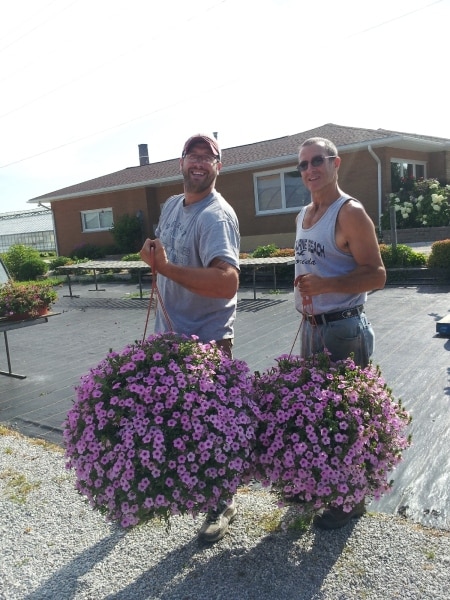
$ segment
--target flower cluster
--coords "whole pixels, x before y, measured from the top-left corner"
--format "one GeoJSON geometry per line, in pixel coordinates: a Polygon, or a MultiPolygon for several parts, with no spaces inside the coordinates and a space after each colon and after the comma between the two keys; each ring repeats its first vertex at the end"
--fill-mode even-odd
{"type": "MultiPolygon", "coordinates": [[[[411,181],[397,192],[388,194],[389,208],[394,207],[396,214],[396,224],[399,229],[421,227],[427,227],[446,226],[450,224],[450,185],[441,186],[437,180],[433,179],[426,180],[417,180],[411,181]]],[[[390,222],[389,209],[381,217],[382,228],[386,230],[390,228],[390,222]]]]}
{"type": "Polygon", "coordinates": [[[24,283],[9,281],[0,287],[0,316],[8,318],[17,315],[27,314],[32,317],[38,316],[42,309],[48,308],[57,300],[57,293],[53,288],[51,284],[29,283],[24,283]]]}
{"type": "Polygon", "coordinates": [[[158,334],[125,347],[120,353],[111,351],[103,361],[82,378],[76,389],[76,400],[64,424],[67,467],[75,470],[77,490],[88,498],[92,506],[106,512],[109,518],[127,527],[157,516],[167,519],[176,514],[195,514],[216,507],[220,499],[229,499],[244,481],[250,466],[249,460],[255,439],[255,419],[252,396],[252,382],[246,362],[228,359],[215,344],[201,344],[195,336],[190,337],[173,334],[158,334]]]}
{"type": "Polygon", "coordinates": [[[389,489],[388,474],[401,460],[402,451],[410,445],[410,438],[404,434],[411,419],[400,403],[396,403],[382,378],[379,369],[371,364],[365,368],[357,367],[352,359],[331,363],[328,354],[324,353],[307,360],[294,356],[282,356],[277,359],[277,365],[260,375],[254,375],[255,399],[259,407],[259,424],[254,455],[254,476],[266,485],[274,485],[283,500],[297,500],[304,504],[304,508],[317,510],[328,505],[339,507],[348,512],[367,495],[378,498],[389,489]]]}

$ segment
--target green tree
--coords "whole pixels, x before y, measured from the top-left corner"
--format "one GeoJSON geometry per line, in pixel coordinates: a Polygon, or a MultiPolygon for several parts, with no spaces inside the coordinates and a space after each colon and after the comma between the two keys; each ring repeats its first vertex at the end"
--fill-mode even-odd
{"type": "Polygon", "coordinates": [[[133,216],[126,214],[118,218],[114,223],[111,229],[115,242],[122,253],[133,253],[139,251],[142,245],[142,224],[141,219],[137,216],[133,216]]]}
{"type": "Polygon", "coordinates": [[[39,276],[44,274],[48,271],[48,267],[44,260],[40,257],[40,253],[36,250],[28,246],[16,244],[10,247],[7,252],[3,255],[3,260],[12,278],[21,281],[35,279],[39,276]]]}

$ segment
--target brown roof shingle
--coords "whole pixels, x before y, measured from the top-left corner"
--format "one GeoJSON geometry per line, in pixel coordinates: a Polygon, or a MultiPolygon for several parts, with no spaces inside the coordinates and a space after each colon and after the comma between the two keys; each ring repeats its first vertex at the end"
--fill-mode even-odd
{"type": "MultiPolygon", "coordinates": [[[[301,143],[311,137],[323,137],[332,140],[340,150],[345,150],[346,146],[379,142],[388,139],[405,137],[422,141],[449,143],[448,139],[380,129],[375,130],[362,128],[342,126],[330,123],[307,131],[283,137],[225,149],[222,150],[223,173],[230,169],[236,170],[260,163],[292,158],[296,156],[301,143]]],[[[147,165],[131,167],[87,181],[76,184],[32,199],[30,202],[46,202],[121,189],[154,185],[180,180],[179,165],[179,158],[173,159],[147,165]]]]}

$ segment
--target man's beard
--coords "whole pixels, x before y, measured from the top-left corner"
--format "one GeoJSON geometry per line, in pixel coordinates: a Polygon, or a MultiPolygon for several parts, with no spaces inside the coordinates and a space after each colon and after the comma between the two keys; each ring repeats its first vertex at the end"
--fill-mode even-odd
{"type": "Polygon", "coordinates": [[[206,178],[200,181],[194,180],[191,178],[188,171],[183,172],[184,186],[186,192],[191,193],[201,193],[208,190],[214,182],[216,175],[216,173],[208,174],[206,178]]]}

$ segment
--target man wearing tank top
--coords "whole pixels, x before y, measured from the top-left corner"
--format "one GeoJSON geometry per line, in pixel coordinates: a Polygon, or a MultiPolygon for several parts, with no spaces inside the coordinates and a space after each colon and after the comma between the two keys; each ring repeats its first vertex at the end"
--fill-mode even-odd
{"type": "MultiPolygon", "coordinates": [[[[298,169],[304,185],[311,192],[311,203],[302,209],[296,218],[295,269],[294,295],[296,308],[303,316],[299,354],[305,358],[326,348],[334,361],[348,358],[353,352],[355,363],[362,367],[367,366],[374,347],[374,332],[366,316],[364,307],[368,291],[384,288],[386,273],[381,257],[374,225],[361,203],[342,191],[338,184],[338,172],[341,161],[334,143],[324,138],[310,138],[300,145],[298,169]]],[[[337,529],[347,524],[352,518],[361,516],[365,511],[364,499],[349,513],[345,513],[341,508],[329,507],[314,516],[314,524],[323,529],[337,529]]]]}

